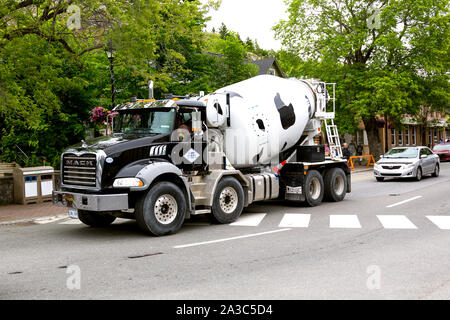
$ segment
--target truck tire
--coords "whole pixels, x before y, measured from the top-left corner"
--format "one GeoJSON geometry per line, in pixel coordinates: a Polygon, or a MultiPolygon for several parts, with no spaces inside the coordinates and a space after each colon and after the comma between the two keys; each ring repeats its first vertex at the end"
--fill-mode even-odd
{"type": "Polygon", "coordinates": [[[231,223],[237,220],[241,214],[244,206],[244,194],[242,186],[236,178],[232,177],[223,177],[217,185],[214,195],[212,208],[210,216],[211,220],[215,223],[226,224],[231,223]]]}
{"type": "Polygon", "coordinates": [[[311,207],[315,206],[320,205],[323,199],[324,195],[324,184],[322,176],[317,170],[311,170],[307,172],[305,180],[305,201],[307,205],[311,207]]]}
{"type": "Polygon", "coordinates": [[[96,212],[83,210],[78,210],[78,217],[80,221],[89,226],[94,227],[104,227],[109,225],[113,222],[115,221],[116,217],[106,214],[101,214],[96,212]]]}
{"type": "Polygon", "coordinates": [[[332,168],[327,170],[324,176],[324,198],[328,201],[336,202],[341,201],[345,198],[347,187],[347,179],[345,174],[343,170],[339,168],[332,168]]]}
{"type": "Polygon", "coordinates": [[[186,215],[186,199],[184,194],[180,188],[174,183],[164,181],[156,184],[143,195],[136,203],[135,214],[138,225],[142,230],[155,236],[161,236],[177,232],[181,227],[184,222],[186,215]]]}

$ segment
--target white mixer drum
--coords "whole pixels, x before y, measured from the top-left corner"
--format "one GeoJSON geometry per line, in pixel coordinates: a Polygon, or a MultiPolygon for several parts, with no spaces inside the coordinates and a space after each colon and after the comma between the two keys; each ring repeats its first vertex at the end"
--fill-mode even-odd
{"type": "Polygon", "coordinates": [[[224,151],[231,164],[236,168],[251,167],[260,164],[279,164],[279,154],[298,143],[309,120],[313,115],[316,109],[315,95],[310,86],[302,81],[294,79],[286,79],[268,75],[262,75],[219,89],[214,93],[201,98],[207,105],[207,126],[220,128],[224,134],[224,151]],[[227,93],[230,98],[230,110],[228,110],[227,99],[227,93]],[[230,127],[227,123],[228,112],[230,112],[230,127]]]}

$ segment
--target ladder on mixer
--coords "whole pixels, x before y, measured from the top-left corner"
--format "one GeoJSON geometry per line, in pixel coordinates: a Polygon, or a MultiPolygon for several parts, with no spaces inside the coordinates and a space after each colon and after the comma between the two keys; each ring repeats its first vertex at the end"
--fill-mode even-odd
{"type": "Polygon", "coordinates": [[[330,155],[332,159],[339,158],[343,157],[340,140],[339,136],[338,129],[334,122],[335,112],[335,104],[336,100],[335,93],[335,83],[312,82],[317,86],[315,92],[319,95],[318,104],[318,110],[315,115],[317,119],[322,120],[325,126],[330,151],[330,155]],[[327,104],[331,101],[332,103],[332,110],[330,111],[327,110],[327,104]],[[320,87],[322,88],[321,93],[316,90],[320,87]],[[331,86],[331,92],[327,89],[331,86]]]}
{"type": "Polygon", "coordinates": [[[332,119],[323,119],[323,121],[325,125],[328,142],[331,157],[334,158],[341,158],[343,157],[338,130],[337,126],[334,124],[334,120],[332,119]],[[327,122],[330,121],[330,124],[327,122]]]}

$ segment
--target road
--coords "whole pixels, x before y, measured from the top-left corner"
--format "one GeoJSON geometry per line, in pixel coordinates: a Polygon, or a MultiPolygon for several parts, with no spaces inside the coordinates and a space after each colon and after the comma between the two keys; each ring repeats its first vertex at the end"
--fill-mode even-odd
{"type": "Polygon", "coordinates": [[[426,177],[421,182],[397,180],[378,183],[369,171],[352,175],[352,192],[340,203],[323,203],[320,207],[311,208],[275,201],[256,204],[246,209],[238,222],[232,225],[210,225],[202,216],[191,220],[177,234],[159,238],[150,237],[142,234],[134,221],[119,220],[109,227],[102,229],[89,228],[73,220],[66,219],[47,223],[0,226],[0,299],[272,299],[450,299],[450,163],[443,163],[439,178],[426,177]]]}

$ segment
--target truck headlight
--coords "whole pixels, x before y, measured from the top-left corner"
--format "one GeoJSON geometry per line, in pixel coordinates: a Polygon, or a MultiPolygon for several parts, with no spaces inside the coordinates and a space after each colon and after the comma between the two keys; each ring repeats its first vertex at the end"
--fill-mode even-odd
{"type": "Polygon", "coordinates": [[[138,178],[118,178],[117,180],[116,178],[113,184],[113,187],[140,187],[144,186],[144,185],[143,181],[138,178]]]}

